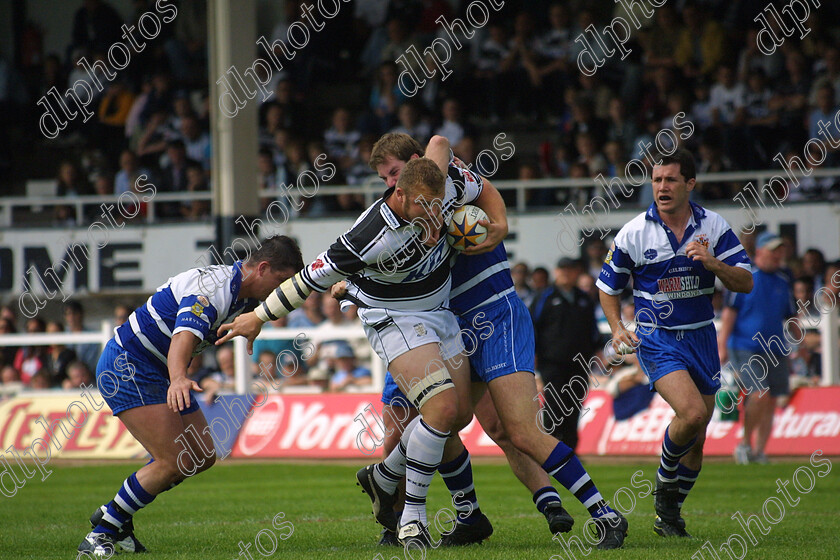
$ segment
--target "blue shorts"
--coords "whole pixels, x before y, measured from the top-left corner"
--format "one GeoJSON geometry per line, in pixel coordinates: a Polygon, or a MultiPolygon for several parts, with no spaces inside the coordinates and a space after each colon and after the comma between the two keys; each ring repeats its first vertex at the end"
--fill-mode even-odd
{"type": "Polygon", "coordinates": [[[469,357],[473,382],[489,382],[496,378],[521,371],[534,373],[535,353],[535,338],[532,320],[528,309],[515,293],[510,293],[505,297],[477,310],[458,318],[466,353],[469,357]]]}
{"type": "Polygon", "coordinates": [[[652,333],[646,334],[645,327],[638,328],[636,332],[640,339],[640,344],[636,353],[642,368],[650,381],[650,389],[654,391],[654,382],[668,374],[680,370],[687,370],[702,395],[714,395],[720,387],[720,364],[714,325],[710,324],[704,327],[688,330],[672,330],[660,328],[652,329],[652,333]]]}
{"type": "MultiPolygon", "coordinates": [[[[100,393],[115,415],[125,410],[137,407],[158,404],[166,404],[168,387],[170,383],[168,371],[161,364],[153,364],[129,354],[112,338],[106,345],[97,365],[96,380],[100,393]]],[[[184,415],[200,410],[195,394],[191,392],[190,406],[179,413],[184,415]]]]}
{"type": "MultiPolygon", "coordinates": [[[[534,373],[534,356],[535,348],[533,324],[527,308],[514,292],[504,298],[458,319],[465,351],[469,356],[472,382],[488,382],[493,379],[520,371],[534,373]]],[[[387,371],[381,401],[388,405],[405,407],[409,402],[387,371]]]]}

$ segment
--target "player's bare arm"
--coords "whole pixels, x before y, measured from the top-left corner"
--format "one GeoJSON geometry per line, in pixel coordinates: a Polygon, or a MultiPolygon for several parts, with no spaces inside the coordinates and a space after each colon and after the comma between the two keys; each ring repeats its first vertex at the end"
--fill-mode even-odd
{"type": "Polygon", "coordinates": [[[637,335],[626,327],[621,319],[620,308],[620,295],[611,295],[601,290],[599,293],[601,306],[610,326],[612,335],[612,347],[619,353],[621,344],[625,344],[634,348],[638,347],[639,341],[637,335]]]}
{"type": "Polygon", "coordinates": [[[719,357],[722,367],[728,360],[728,356],[727,341],[732,333],[737,315],[737,309],[727,306],[723,310],[721,316],[720,326],[718,330],[718,349],[719,357]]]}
{"type": "Polygon", "coordinates": [[[425,151],[425,157],[435,162],[443,173],[446,174],[450,161],[451,145],[448,139],[439,135],[435,135],[430,139],[425,151]]]}
{"type": "Polygon", "coordinates": [[[172,338],[167,360],[170,379],[170,384],[167,394],[167,406],[174,412],[180,412],[191,405],[190,390],[201,392],[202,390],[197,383],[187,377],[187,371],[193,351],[199,342],[198,338],[193,334],[187,331],[176,333],[172,338]]]}
{"type": "Polygon", "coordinates": [[[753,287],[753,278],[750,271],[740,267],[728,265],[711,255],[706,247],[696,241],[692,241],[686,245],[686,256],[695,261],[700,261],[706,269],[715,274],[721,281],[727,289],[734,292],[747,293],[751,292],[753,287]]]}
{"type": "Polygon", "coordinates": [[[490,220],[479,220],[479,224],[487,227],[487,238],[483,243],[467,248],[464,253],[470,255],[480,254],[491,251],[507,237],[508,227],[505,203],[499,192],[488,179],[482,177],[483,183],[482,192],[474,202],[474,204],[484,210],[490,220]]]}

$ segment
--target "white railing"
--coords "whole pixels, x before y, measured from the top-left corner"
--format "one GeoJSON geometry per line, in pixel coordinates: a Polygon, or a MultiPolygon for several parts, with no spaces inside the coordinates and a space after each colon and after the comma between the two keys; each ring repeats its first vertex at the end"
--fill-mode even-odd
{"type": "MultiPolygon", "coordinates": [[[[119,197],[113,196],[73,196],[69,197],[0,197],[0,227],[10,227],[14,225],[14,209],[19,208],[31,208],[59,206],[72,206],[74,210],[77,224],[85,225],[85,208],[96,207],[104,203],[115,204],[119,197]]],[[[528,190],[547,188],[565,189],[597,186],[593,178],[573,179],[550,178],[524,181],[516,180],[494,180],[493,184],[501,191],[516,191],[516,205],[509,210],[520,212],[527,211],[526,195],[528,190]]],[[[704,174],[699,174],[697,178],[698,183],[734,182],[744,186],[751,181],[758,192],[763,194],[763,188],[772,177],[779,177],[788,180],[784,170],[754,170],[704,174]]],[[[378,178],[372,178],[363,184],[355,186],[349,185],[312,187],[313,192],[307,193],[295,188],[291,189],[296,197],[344,194],[363,194],[366,206],[372,204],[384,191],[382,183],[378,178]]],[[[212,206],[213,196],[212,192],[157,193],[147,204],[146,223],[153,223],[157,215],[156,204],[180,201],[209,201],[212,206]]],[[[809,177],[840,177],[840,168],[814,169],[809,177]]],[[[284,198],[289,192],[275,189],[259,191],[258,196],[266,198],[284,198]]],[[[793,174],[799,178],[803,175],[793,174]]]]}
{"type": "MultiPolygon", "coordinates": [[[[113,324],[109,321],[102,321],[101,330],[81,333],[57,333],[13,334],[0,336],[0,346],[46,346],[56,344],[66,345],[81,344],[99,344],[103,347],[113,335],[113,324]]],[[[330,325],[322,325],[317,327],[301,329],[263,329],[257,340],[294,339],[302,335],[314,344],[327,340],[354,340],[363,339],[367,345],[367,339],[362,326],[356,324],[346,327],[337,327],[330,325]]],[[[235,388],[237,393],[244,394],[250,390],[253,377],[251,370],[251,359],[247,352],[247,340],[242,337],[236,337],[233,342],[235,370],[235,388]]],[[[375,353],[371,352],[372,385],[378,391],[384,386],[385,366],[375,353]]]]}

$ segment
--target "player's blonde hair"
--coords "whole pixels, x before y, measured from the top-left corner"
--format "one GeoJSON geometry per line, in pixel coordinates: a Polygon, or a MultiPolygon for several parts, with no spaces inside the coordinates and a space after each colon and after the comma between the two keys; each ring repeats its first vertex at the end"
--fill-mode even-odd
{"type": "Polygon", "coordinates": [[[408,161],[400,174],[396,187],[402,189],[410,199],[420,195],[432,198],[440,198],[444,196],[445,188],[445,177],[435,162],[426,158],[416,158],[408,161]]]}
{"type": "Polygon", "coordinates": [[[373,146],[369,163],[370,168],[376,171],[377,167],[385,162],[389,155],[400,161],[409,161],[412,155],[416,154],[421,157],[424,155],[424,150],[418,142],[408,134],[402,133],[387,133],[380,138],[373,146]]]}

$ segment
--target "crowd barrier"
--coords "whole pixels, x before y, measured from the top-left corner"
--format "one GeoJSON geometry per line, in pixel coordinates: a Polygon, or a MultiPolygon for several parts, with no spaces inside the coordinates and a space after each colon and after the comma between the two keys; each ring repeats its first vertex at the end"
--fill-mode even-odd
{"type": "MultiPolygon", "coordinates": [[[[382,406],[378,394],[271,394],[266,396],[227,395],[211,406],[199,400],[207,418],[220,458],[370,459],[381,456],[383,439],[382,406]]],[[[80,397],[79,393],[61,392],[23,393],[0,402],[0,443],[9,461],[31,450],[43,457],[49,445],[51,458],[80,459],[121,459],[146,457],[146,452],[111,413],[94,390],[80,397]]],[[[672,410],[657,394],[648,408],[623,421],[615,421],[611,397],[604,391],[594,390],[589,393],[579,425],[580,439],[577,451],[582,455],[615,456],[659,456],[663,431],[673,416],[672,410]]],[[[777,410],[772,436],[766,451],[769,456],[807,455],[819,448],[827,455],[840,455],[840,387],[798,388],[786,408],[777,410]]],[[[705,454],[712,456],[730,456],[742,432],[742,421],[725,420],[716,415],[708,428],[705,454]]],[[[474,420],[460,435],[473,456],[500,456],[501,451],[474,420]]]]}

